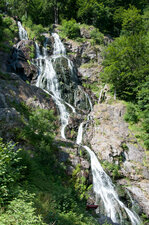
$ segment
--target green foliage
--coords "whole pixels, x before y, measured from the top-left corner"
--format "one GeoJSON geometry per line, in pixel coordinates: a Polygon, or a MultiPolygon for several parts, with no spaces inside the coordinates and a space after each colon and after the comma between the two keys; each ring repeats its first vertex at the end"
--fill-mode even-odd
{"type": "Polygon", "coordinates": [[[116,163],[111,163],[105,160],[105,161],[102,162],[102,166],[107,172],[108,173],[112,174],[112,178],[115,179],[119,178],[120,176],[119,169],[120,169],[119,165],[114,164],[116,163]]]}
{"type": "Polygon", "coordinates": [[[139,121],[138,110],[137,106],[132,103],[129,103],[127,106],[127,111],[124,117],[124,118],[127,122],[136,123],[139,121]]]}
{"type": "Polygon", "coordinates": [[[31,110],[32,109],[23,102],[24,101],[20,102],[13,101],[9,103],[12,105],[10,106],[12,106],[19,112],[21,112],[19,113],[27,118],[29,117],[31,110]]]}
{"type": "Polygon", "coordinates": [[[133,6],[132,6],[128,9],[123,11],[122,18],[122,33],[129,34],[127,35],[134,34],[139,32],[141,32],[139,31],[143,29],[142,23],[142,19],[138,9],[133,6]]]}
{"type": "Polygon", "coordinates": [[[0,181],[1,185],[0,190],[0,204],[4,204],[7,202],[16,195],[17,191],[17,183],[22,177],[21,172],[24,168],[19,164],[20,158],[18,154],[20,150],[21,149],[16,149],[15,145],[14,144],[10,142],[6,144],[3,143],[2,139],[0,139],[0,181]]]}
{"type": "Polygon", "coordinates": [[[144,9],[144,12],[142,16],[143,26],[146,31],[148,31],[149,27],[149,7],[148,7],[144,9]]]}
{"type": "Polygon", "coordinates": [[[33,206],[33,201],[32,203],[33,196],[26,191],[25,192],[21,191],[18,196],[18,197],[13,199],[8,206],[6,212],[1,211],[0,214],[0,225],[4,225],[2,224],[9,225],[11,224],[16,225],[23,225],[32,224],[43,225],[46,223],[43,223],[40,216],[36,216],[35,212],[35,208],[33,206]]]}
{"type": "MultiPolygon", "coordinates": [[[[35,49],[34,45],[32,45],[28,48],[30,48],[30,55],[29,55],[31,59],[35,58],[35,49]]],[[[30,64],[30,63],[29,62],[29,64],[30,64]]]]}
{"type": "Polygon", "coordinates": [[[0,15],[0,44],[1,50],[5,52],[10,52],[10,48],[13,46],[14,42],[14,37],[17,36],[18,36],[18,28],[14,20],[11,20],[13,19],[7,16],[3,16],[1,13],[0,15]]]}
{"type": "Polygon", "coordinates": [[[87,192],[90,188],[91,187],[87,187],[87,181],[85,177],[84,176],[80,177],[80,171],[81,173],[80,164],[78,164],[73,172],[72,176],[72,180],[74,184],[75,190],[79,193],[80,199],[86,198],[87,200],[88,196],[87,192]]]}
{"type": "Polygon", "coordinates": [[[62,23],[62,25],[61,30],[63,35],[69,38],[73,39],[79,37],[80,37],[80,32],[79,23],[78,25],[74,19],[72,19],[68,21],[67,20],[63,20],[62,23]]]}
{"type": "Polygon", "coordinates": [[[99,82],[96,81],[92,83],[90,83],[86,81],[87,82],[83,82],[82,86],[83,84],[83,87],[90,89],[96,96],[98,99],[100,91],[99,82]]]}
{"type": "Polygon", "coordinates": [[[99,29],[93,29],[90,33],[92,39],[95,40],[96,45],[97,44],[102,44],[103,42],[104,35],[100,32],[99,33],[99,29]]]}
{"type": "Polygon", "coordinates": [[[55,129],[56,127],[54,123],[55,119],[54,114],[53,116],[53,111],[48,110],[44,109],[39,109],[35,111],[30,112],[29,120],[26,124],[22,133],[24,139],[33,143],[34,143],[36,139],[38,142],[43,140],[48,141],[49,139],[49,141],[54,137],[55,133],[55,129]]]}
{"type": "MultiPolygon", "coordinates": [[[[30,39],[35,39],[39,41],[43,41],[42,33],[47,32],[47,28],[45,28],[40,24],[37,25],[33,23],[32,19],[30,18],[32,17],[28,17],[27,20],[25,16],[23,16],[22,19],[23,24],[27,31],[29,38],[30,39]]],[[[31,58],[33,58],[32,56],[31,58]]]]}
{"type": "Polygon", "coordinates": [[[135,100],[136,98],[137,93],[137,89],[145,80],[148,74],[149,68],[148,64],[149,60],[148,53],[149,53],[149,49],[147,45],[146,44],[144,36],[143,37],[141,32],[140,34],[136,35],[128,36],[130,37],[123,36],[116,38],[114,42],[109,45],[105,52],[105,59],[103,63],[105,67],[104,71],[102,75],[103,80],[113,85],[113,89],[116,88],[117,94],[121,99],[130,100],[135,100]]]}
{"type": "Polygon", "coordinates": [[[148,89],[149,85],[149,75],[146,79],[146,80],[143,84],[139,86],[139,91],[138,89],[137,97],[138,105],[140,109],[141,110],[145,112],[149,110],[149,87],[148,89]]]}

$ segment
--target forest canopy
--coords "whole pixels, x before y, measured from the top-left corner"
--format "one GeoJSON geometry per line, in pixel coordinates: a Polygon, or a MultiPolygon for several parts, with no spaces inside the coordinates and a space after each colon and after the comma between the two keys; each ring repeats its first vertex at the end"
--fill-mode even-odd
{"type": "MultiPolygon", "coordinates": [[[[24,15],[31,18],[32,22],[37,24],[41,24],[45,26],[55,23],[55,22],[60,23],[63,19],[70,20],[71,18],[75,19],[78,23],[84,23],[93,25],[98,28],[101,32],[108,33],[115,35],[119,35],[122,25],[122,14],[125,18],[125,12],[131,5],[135,7],[139,10],[141,14],[142,14],[148,3],[148,0],[129,0],[125,1],[121,0],[117,1],[118,0],[75,0],[77,1],[71,0],[31,0],[2,0],[0,4],[0,9],[7,12],[13,16],[18,16],[20,20],[24,15]]],[[[125,21],[123,21],[123,27],[125,27],[125,21]]],[[[131,10],[129,11],[130,15],[131,15],[131,10]]]]}

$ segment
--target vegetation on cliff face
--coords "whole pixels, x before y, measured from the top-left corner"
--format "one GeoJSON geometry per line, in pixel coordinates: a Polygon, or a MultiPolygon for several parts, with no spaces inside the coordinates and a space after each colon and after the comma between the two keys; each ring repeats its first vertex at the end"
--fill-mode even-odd
{"type": "Polygon", "coordinates": [[[14,43],[14,38],[18,36],[18,28],[15,21],[10,17],[8,16],[3,17],[1,13],[0,16],[0,32],[1,30],[0,35],[0,50],[6,52],[10,52],[12,47],[14,43]]]}
{"type": "Polygon", "coordinates": [[[128,122],[135,123],[139,123],[142,128],[140,136],[144,141],[145,146],[148,148],[149,146],[148,137],[149,139],[149,131],[146,125],[149,118],[149,92],[148,88],[149,72],[149,32],[144,28],[149,26],[149,10],[145,10],[142,17],[140,13],[135,7],[130,7],[129,9],[124,11],[122,18],[122,28],[120,37],[116,38],[113,43],[110,44],[105,51],[105,58],[103,63],[104,67],[104,72],[102,73],[102,77],[104,81],[110,83],[113,90],[116,89],[117,96],[121,99],[123,99],[129,102],[128,107],[127,113],[125,118],[128,122]]]}

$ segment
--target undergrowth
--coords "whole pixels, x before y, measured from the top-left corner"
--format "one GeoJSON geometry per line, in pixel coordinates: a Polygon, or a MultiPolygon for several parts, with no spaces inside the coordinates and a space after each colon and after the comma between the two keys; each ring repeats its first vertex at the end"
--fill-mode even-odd
{"type": "Polygon", "coordinates": [[[86,199],[83,197],[86,189],[84,181],[82,181],[82,185],[80,186],[77,179],[73,175],[73,180],[67,175],[65,167],[61,165],[58,159],[59,150],[53,143],[53,139],[57,128],[55,123],[56,119],[52,111],[37,109],[39,110],[32,110],[22,103],[18,106],[13,104],[22,115],[22,117],[25,116],[24,121],[24,126],[16,128],[15,138],[18,143],[14,145],[13,143],[6,143],[0,138],[0,159],[4,159],[0,161],[0,178],[3,184],[0,188],[1,193],[1,201],[0,220],[0,224],[12,225],[23,224],[55,224],[59,225],[64,224],[69,225],[78,224],[82,225],[91,224],[97,224],[96,220],[86,212],[86,199]],[[20,145],[26,146],[26,149],[19,149],[20,145]],[[79,187],[79,191],[75,187],[79,187]]]}

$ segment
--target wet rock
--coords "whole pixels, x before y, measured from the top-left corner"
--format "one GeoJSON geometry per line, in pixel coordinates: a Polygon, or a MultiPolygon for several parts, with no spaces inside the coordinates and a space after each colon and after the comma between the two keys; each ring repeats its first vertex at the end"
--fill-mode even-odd
{"type": "Polygon", "coordinates": [[[121,225],[117,223],[113,223],[111,219],[110,218],[105,216],[101,216],[98,220],[99,224],[102,225],[106,224],[113,225],[121,225]]]}
{"type": "Polygon", "coordinates": [[[61,152],[63,151],[59,152],[59,161],[62,162],[66,162],[68,160],[69,156],[70,155],[66,152],[61,152]]]}
{"type": "Polygon", "coordinates": [[[27,80],[31,82],[32,80],[36,79],[37,73],[37,69],[32,63],[32,59],[35,55],[35,49],[34,42],[30,40],[22,40],[15,45],[13,47],[12,53],[9,60],[8,70],[12,72],[14,72],[20,76],[23,80],[27,80]]]}
{"type": "MultiPolygon", "coordinates": [[[[149,210],[148,206],[149,198],[148,180],[148,167],[144,163],[144,159],[146,159],[146,155],[144,150],[140,146],[137,142],[135,137],[129,129],[127,123],[123,119],[125,111],[125,106],[120,103],[115,103],[111,105],[104,103],[95,105],[93,110],[91,113],[92,120],[84,132],[84,143],[90,144],[91,148],[96,154],[100,160],[106,160],[110,163],[114,164],[119,165],[120,169],[119,172],[120,176],[116,178],[118,183],[120,178],[125,177],[130,181],[121,184],[128,185],[128,190],[130,190],[133,195],[133,197],[138,203],[140,205],[144,212],[148,214],[149,210]]],[[[128,196],[121,196],[124,202],[128,200],[128,196]]]]}

